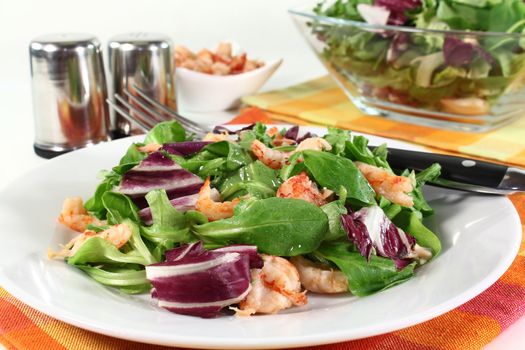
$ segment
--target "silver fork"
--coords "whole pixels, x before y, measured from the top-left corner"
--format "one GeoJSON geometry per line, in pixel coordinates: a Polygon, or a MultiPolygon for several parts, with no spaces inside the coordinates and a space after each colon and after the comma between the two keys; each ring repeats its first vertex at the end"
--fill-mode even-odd
{"type": "Polygon", "coordinates": [[[120,105],[109,99],[106,100],[109,106],[131,123],[135,124],[141,129],[146,132],[152,128],[158,123],[170,120],[176,120],[188,131],[195,134],[198,138],[202,138],[208,133],[212,131],[212,128],[203,126],[185,117],[150,97],[141,89],[135,83],[133,86],[134,94],[125,87],[123,91],[125,97],[116,93],[113,97],[122,105],[120,105]]]}

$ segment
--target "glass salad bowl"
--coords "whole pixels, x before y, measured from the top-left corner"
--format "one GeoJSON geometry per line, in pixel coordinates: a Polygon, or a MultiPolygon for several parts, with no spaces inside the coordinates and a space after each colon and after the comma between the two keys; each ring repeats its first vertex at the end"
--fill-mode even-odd
{"type": "MultiPolygon", "coordinates": [[[[352,17],[340,13],[352,8],[341,9],[345,1],[338,1],[331,9],[322,11],[320,5],[293,9],[289,10],[298,28],[332,76],[356,106],[365,113],[423,125],[474,132],[483,132],[503,125],[525,114],[525,34],[521,34],[525,27],[525,13],[521,20],[512,22],[506,32],[454,30],[447,29],[447,24],[431,18],[426,28],[373,23],[386,23],[380,18],[382,13],[360,13],[368,21],[350,20],[342,17],[352,17]]],[[[503,16],[492,11],[486,20],[496,24],[499,19],[490,16],[503,16]]],[[[414,21],[425,21],[424,13],[414,21]]],[[[364,11],[375,6],[365,5],[364,11]]]]}

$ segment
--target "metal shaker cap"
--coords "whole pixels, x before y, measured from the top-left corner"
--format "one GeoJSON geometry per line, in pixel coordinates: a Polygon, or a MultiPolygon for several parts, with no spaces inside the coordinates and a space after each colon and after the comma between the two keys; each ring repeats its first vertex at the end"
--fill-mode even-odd
{"type": "MultiPolygon", "coordinates": [[[[115,92],[125,97],[123,89],[127,88],[132,94],[134,84],[153,98],[165,105],[176,110],[175,95],[175,89],[173,77],[172,50],[172,42],[168,36],[162,34],[137,32],[121,34],[110,38],[108,45],[109,61],[109,70],[111,78],[109,87],[111,100],[115,101],[114,96],[115,92]]],[[[142,131],[111,110],[112,131],[118,136],[124,136],[142,131]]]]}
{"type": "Polygon", "coordinates": [[[48,158],[55,155],[100,142],[108,140],[109,115],[106,102],[107,92],[102,56],[98,40],[91,34],[51,34],[38,37],[31,41],[29,50],[30,54],[33,102],[33,106],[35,121],[35,151],[40,155],[48,158]]]}

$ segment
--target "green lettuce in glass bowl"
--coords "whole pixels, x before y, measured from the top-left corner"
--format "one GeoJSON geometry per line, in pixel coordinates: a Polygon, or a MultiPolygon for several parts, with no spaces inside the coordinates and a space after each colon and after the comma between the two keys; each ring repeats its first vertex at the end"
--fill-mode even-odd
{"type": "Polygon", "coordinates": [[[289,10],[301,32],[332,76],[358,108],[365,113],[425,125],[466,131],[483,132],[508,123],[525,114],[525,3],[521,0],[339,0],[289,10]]]}

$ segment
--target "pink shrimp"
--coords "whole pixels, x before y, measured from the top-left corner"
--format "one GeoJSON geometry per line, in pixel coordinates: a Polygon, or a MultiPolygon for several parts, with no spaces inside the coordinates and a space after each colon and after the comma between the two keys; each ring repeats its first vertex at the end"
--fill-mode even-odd
{"type": "Polygon", "coordinates": [[[280,169],[284,165],[285,165],[290,155],[290,152],[284,152],[278,151],[268,147],[258,140],[254,140],[251,145],[251,150],[258,159],[264,164],[269,167],[273,169],[280,169]]]}
{"type": "Polygon", "coordinates": [[[233,216],[233,211],[236,205],[239,203],[240,199],[236,198],[231,201],[219,202],[220,196],[219,192],[215,189],[211,189],[210,184],[210,178],[207,178],[204,184],[200,189],[198,198],[195,206],[196,210],[202,213],[207,216],[210,221],[213,221],[226,218],[233,216]]]}
{"type": "Polygon", "coordinates": [[[62,250],[56,253],[51,251],[47,252],[50,259],[55,258],[65,258],[73,256],[89,239],[96,237],[101,238],[113,244],[115,247],[120,248],[128,242],[132,233],[130,227],[125,224],[118,224],[98,233],[91,230],[87,230],[74,238],[65,245],[63,246],[62,250]]]}
{"type": "Polygon", "coordinates": [[[332,269],[319,263],[315,263],[300,256],[295,256],[290,259],[290,261],[297,269],[299,273],[302,286],[307,290],[317,293],[339,293],[348,292],[348,280],[345,274],[341,271],[332,269]]]}
{"type": "Polygon", "coordinates": [[[79,232],[84,232],[89,224],[100,225],[105,223],[90,215],[89,215],[84,207],[82,199],[79,197],[72,197],[64,199],[63,207],[58,219],[59,222],[72,229],[79,232]]]}
{"type": "Polygon", "coordinates": [[[281,185],[277,190],[276,197],[301,199],[307,201],[316,205],[321,206],[327,203],[325,195],[318,190],[317,185],[310,180],[306,172],[301,172],[300,174],[295,176],[291,177],[283,183],[281,185]]]}
{"type": "Polygon", "coordinates": [[[387,170],[361,162],[355,162],[355,164],[368,181],[376,193],[383,196],[387,199],[394,203],[409,207],[413,207],[413,197],[409,194],[413,189],[412,181],[408,178],[403,176],[398,176],[387,171],[387,170]]]}
{"type": "Polygon", "coordinates": [[[279,151],[268,147],[258,140],[254,140],[251,145],[251,150],[258,159],[264,164],[273,169],[279,169],[287,163],[290,156],[297,152],[308,150],[331,150],[331,145],[325,140],[318,137],[304,139],[293,152],[285,152],[279,151]]]}
{"type": "Polygon", "coordinates": [[[202,141],[209,141],[213,142],[226,141],[234,142],[236,141],[236,137],[225,132],[224,133],[216,134],[211,132],[206,135],[205,136],[202,141]]]}
{"type": "Polygon", "coordinates": [[[307,299],[306,292],[301,292],[301,285],[297,269],[287,260],[281,257],[266,255],[262,255],[264,264],[262,269],[251,269],[252,288],[246,298],[240,304],[240,309],[236,310],[238,315],[242,316],[246,316],[257,313],[272,314],[295,305],[303,305],[307,304],[307,299]]]}

